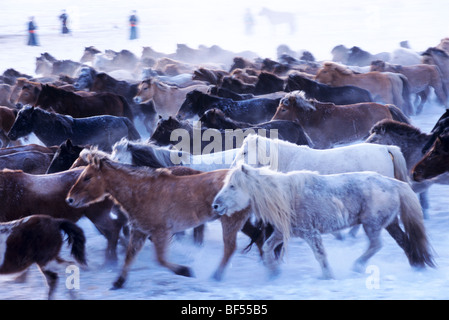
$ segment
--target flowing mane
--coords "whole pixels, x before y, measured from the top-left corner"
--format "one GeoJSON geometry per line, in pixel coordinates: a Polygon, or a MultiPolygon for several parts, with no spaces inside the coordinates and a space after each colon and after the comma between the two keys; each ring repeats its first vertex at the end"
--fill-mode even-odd
{"type": "Polygon", "coordinates": [[[324,69],[333,70],[340,73],[340,74],[347,75],[354,74],[354,72],[350,69],[343,65],[333,62],[328,61],[323,64],[323,67],[324,69]]]}
{"type": "Polygon", "coordinates": [[[168,169],[159,168],[161,169],[156,169],[145,166],[138,166],[117,162],[113,160],[110,154],[104,152],[99,150],[95,147],[90,148],[82,150],[79,157],[89,164],[104,164],[114,169],[126,171],[128,174],[139,177],[158,177],[164,175],[172,175],[168,169]]]}
{"type": "Polygon", "coordinates": [[[277,176],[274,176],[272,171],[267,168],[262,168],[258,170],[254,169],[249,166],[242,164],[231,170],[228,174],[225,180],[225,185],[234,185],[242,189],[251,196],[250,204],[253,211],[263,222],[273,224],[282,234],[284,239],[284,243],[287,243],[291,235],[291,229],[295,202],[293,198],[294,192],[289,184],[278,178],[287,175],[276,172],[277,176]]]}
{"type": "Polygon", "coordinates": [[[116,160],[126,156],[128,151],[132,158],[127,161],[121,159],[120,162],[124,162],[130,164],[132,163],[141,166],[148,166],[154,168],[170,167],[182,164],[182,162],[187,162],[190,158],[190,154],[181,151],[171,150],[166,147],[161,147],[153,144],[140,141],[130,141],[125,138],[123,138],[113,146],[112,158],[116,160]],[[172,159],[181,160],[176,163],[172,159]]]}

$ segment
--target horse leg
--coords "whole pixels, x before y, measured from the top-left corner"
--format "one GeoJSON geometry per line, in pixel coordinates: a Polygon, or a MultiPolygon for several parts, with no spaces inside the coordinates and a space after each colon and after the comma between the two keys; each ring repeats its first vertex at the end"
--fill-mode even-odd
{"type": "Polygon", "coordinates": [[[392,223],[385,228],[388,232],[393,238],[397,243],[404,251],[407,255],[407,249],[408,245],[407,238],[405,234],[399,225],[399,219],[396,217],[392,223]]]}
{"type": "Polygon", "coordinates": [[[203,245],[204,240],[204,236],[205,224],[203,224],[199,226],[194,228],[193,233],[193,235],[194,243],[199,246],[203,245]]]}
{"type": "Polygon", "coordinates": [[[274,250],[279,244],[283,243],[283,235],[279,231],[274,228],[273,232],[263,245],[262,249],[263,251],[263,261],[269,272],[269,278],[272,279],[277,277],[280,273],[278,261],[275,255],[274,250]]]}
{"type": "Polygon", "coordinates": [[[239,212],[234,213],[231,217],[225,216],[221,216],[222,231],[224,246],[224,253],[221,261],[217,269],[214,273],[212,277],[218,281],[222,279],[224,271],[233,253],[235,252],[237,235],[238,231],[241,230],[248,218],[248,210],[244,210],[239,212]]]}
{"type": "Polygon", "coordinates": [[[367,250],[355,261],[354,265],[353,270],[357,272],[364,272],[366,263],[376,252],[378,252],[382,246],[380,236],[381,229],[365,223],[364,222],[363,227],[365,232],[368,237],[369,241],[369,246],[367,250]]]}
{"type": "Polygon", "coordinates": [[[46,265],[42,265],[38,264],[38,267],[41,272],[45,277],[48,287],[49,287],[47,299],[49,300],[53,299],[53,297],[57,284],[58,280],[58,276],[56,272],[50,270],[46,265]]]}
{"type": "Polygon", "coordinates": [[[316,259],[320,265],[324,279],[333,279],[334,277],[332,273],[322,241],[321,235],[320,235],[319,231],[315,230],[311,230],[311,231],[303,235],[304,240],[308,243],[312,250],[316,259]]]}
{"type": "Polygon", "coordinates": [[[422,112],[424,104],[426,103],[429,92],[429,90],[427,87],[426,89],[418,93],[417,94],[417,98],[419,95],[420,101],[420,102],[418,106],[416,108],[416,115],[418,115],[422,112]]]}
{"type": "Polygon", "coordinates": [[[429,217],[428,210],[429,206],[428,199],[428,189],[426,189],[426,190],[420,193],[419,194],[419,198],[420,202],[423,212],[423,217],[424,219],[428,219],[429,217]]]}
{"type": "Polygon", "coordinates": [[[162,266],[166,267],[176,274],[188,277],[192,277],[193,273],[190,268],[180,265],[168,262],[166,259],[166,251],[172,234],[167,231],[169,230],[164,230],[160,229],[162,230],[158,230],[151,235],[151,239],[155,247],[157,259],[162,266]]]}
{"type": "Polygon", "coordinates": [[[130,237],[128,245],[124,264],[121,272],[118,278],[113,284],[112,289],[117,289],[122,288],[124,283],[126,280],[129,269],[131,264],[134,260],[136,256],[142,248],[148,236],[148,234],[142,232],[134,228],[131,228],[130,237]]]}

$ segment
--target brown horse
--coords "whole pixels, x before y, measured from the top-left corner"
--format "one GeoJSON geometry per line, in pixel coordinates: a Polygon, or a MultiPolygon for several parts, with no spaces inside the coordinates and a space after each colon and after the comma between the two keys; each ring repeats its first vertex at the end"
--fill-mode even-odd
{"type": "Polygon", "coordinates": [[[333,86],[353,85],[369,91],[372,96],[374,101],[390,104],[393,104],[399,107],[405,114],[410,115],[414,113],[410,101],[408,90],[408,85],[406,77],[397,74],[376,72],[360,73],[356,73],[345,66],[332,62],[326,62],[315,77],[315,80],[321,83],[333,86]]]}
{"type": "Polygon", "coordinates": [[[62,259],[59,255],[64,241],[60,231],[63,231],[67,236],[67,241],[71,247],[71,254],[80,265],[86,265],[85,248],[85,244],[86,240],[82,229],[72,222],[65,219],[55,219],[46,215],[32,215],[32,216],[5,223],[0,223],[0,247],[2,250],[0,258],[0,274],[9,274],[21,272],[25,272],[32,264],[36,263],[39,269],[45,277],[48,287],[48,299],[52,298],[55,291],[58,280],[57,264],[63,264],[67,265],[71,263],[62,259]]]}
{"type": "Polygon", "coordinates": [[[140,104],[153,100],[156,111],[159,115],[166,116],[175,116],[184,101],[186,97],[186,94],[194,90],[197,90],[201,92],[206,93],[209,87],[208,85],[200,84],[182,88],[168,85],[160,81],[151,78],[143,81],[139,84],[137,92],[134,98],[134,102],[140,104]]]}
{"type": "MultiPolygon", "coordinates": [[[[149,234],[155,247],[159,263],[179,275],[192,276],[191,270],[187,267],[166,261],[166,253],[170,238],[174,233],[197,226],[218,217],[212,210],[211,205],[214,197],[221,187],[228,170],[221,170],[186,176],[175,176],[166,169],[154,169],[132,166],[114,162],[94,152],[90,154],[89,163],[68,194],[66,200],[72,207],[81,207],[103,199],[108,194],[121,204],[128,214],[131,226],[131,234],[124,265],[118,278],[112,286],[116,289],[121,288],[126,280],[129,269],[136,256],[143,246],[149,234]]],[[[224,255],[220,264],[214,275],[216,279],[220,279],[227,264],[236,247],[236,236],[250,214],[244,209],[231,218],[227,217],[221,218],[223,230],[224,250],[224,255]]]]}
{"type": "Polygon", "coordinates": [[[425,103],[430,92],[430,88],[433,88],[440,103],[448,109],[448,105],[446,87],[443,81],[442,76],[437,66],[425,64],[421,64],[408,66],[396,65],[380,60],[371,61],[371,71],[386,72],[384,71],[391,72],[400,73],[407,77],[410,87],[410,93],[418,95],[421,99],[420,103],[417,108],[417,114],[421,113],[423,106],[425,103]]]}
{"type": "Polygon", "coordinates": [[[272,120],[287,120],[294,121],[300,124],[309,136],[315,148],[329,148],[337,144],[344,144],[367,138],[372,126],[382,119],[392,119],[404,122],[409,123],[408,118],[396,107],[392,105],[383,105],[372,102],[347,105],[336,105],[332,103],[322,103],[315,100],[305,100],[303,92],[298,91],[293,91],[285,96],[281,101],[272,120]]]}
{"type": "Polygon", "coordinates": [[[120,117],[126,117],[132,121],[133,121],[133,117],[131,109],[125,99],[121,96],[110,93],[100,93],[90,96],[83,97],[74,93],[49,85],[43,85],[40,93],[35,105],[45,110],[49,110],[50,109],[60,114],[69,115],[75,118],[82,118],[101,115],[110,115],[120,117]]]}
{"type": "Polygon", "coordinates": [[[47,147],[36,144],[26,144],[28,145],[24,145],[14,146],[12,147],[0,148],[0,156],[3,156],[19,152],[33,151],[37,152],[46,153],[54,155],[54,153],[58,150],[58,146],[47,147]]]}
{"type": "Polygon", "coordinates": [[[8,107],[2,106],[0,106],[0,139],[2,143],[2,147],[6,147],[10,143],[10,139],[7,136],[11,128],[14,123],[17,111],[14,110],[8,107]]]}
{"type": "Polygon", "coordinates": [[[0,156],[0,169],[6,169],[21,170],[27,173],[34,174],[44,174],[47,170],[50,164],[53,157],[53,153],[45,153],[33,151],[26,151],[22,152],[18,152],[6,155],[0,156]]]}
{"type": "Polygon", "coordinates": [[[422,63],[437,66],[441,72],[443,81],[446,87],[449,88],[449,53],[441,49],[434,47],[429,47],[422,55],[422,63]]]}
{"type": "Polygon", "coordinates": [[[73,222],[77,222],[81,217],[86,216],[107,239],[106,260],[111,261],[117,260],[116,249],[121,229],[126,222],[126,218],[117,214],[118,219],[112,219],[110,213],[113,205],[113,201],[107,198],[102,201],[87,207],[78,209],[68,206],[65,200],[67,193],[75,182],[83,170],[83,168],[78,168],[53,174],[37,175],[28,174],[18,170],[4,170],[0,171],[0,201],[2,205],[0,212],[0,222],[10,221],[36,214],[44,214],[49,215],[55,218],[61,218],[68,219],[73,222]]]}
{"type": "Polygon", "coordinates": [[[424,180],[433,178],[441,174],[449,171],[449,134],[445,132],[445,134],[437,136],[437,137],[432,146],[429,150],[424,156],[414,167],[412,171],[414,180],[419,182],[424,180]]]}

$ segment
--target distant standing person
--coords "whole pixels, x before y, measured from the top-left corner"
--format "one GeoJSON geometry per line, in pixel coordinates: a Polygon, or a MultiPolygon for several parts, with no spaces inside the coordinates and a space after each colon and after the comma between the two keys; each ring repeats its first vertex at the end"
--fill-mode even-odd
{"type": "Polygon", "coordinates": [[[59,17],[60,20],[62,24],[62,34],[68,34],[69,32],[69,30],[67,26],[68,15],[66,13],[64,9],[62,13],[59,17]]]}
{"type": "Polygon", "coordinates": [[[130,27],[130,40],[138,39],[137,38],[137,25],[138,21],[136,13],[136,10],[133,10],[131,15],[129,19],[130,27]]]}
{"type": "Polygon", "coordinates": [[[28,27],[28,32],[29,36],[27,45],[28,44],[30,46],[38,46],[36,31],[37,27],[34,21],[34,17],[33,16],[29,18],[28,27]]]}

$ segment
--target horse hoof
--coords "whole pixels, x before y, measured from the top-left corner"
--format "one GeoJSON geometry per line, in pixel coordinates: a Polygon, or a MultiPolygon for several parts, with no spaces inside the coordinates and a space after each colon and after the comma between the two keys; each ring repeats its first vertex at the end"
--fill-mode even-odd
{"type": "Polygon", "coordinates": [[[124,278],[120,276],[113,284],[113,287],[109,290],[115,290],[120,289],[122,288],[125,281],[125,279],[124,278]]]}
{"type": "Polygon", "coordinates": [[[222,280],[223,276],[222,272],[220,272],[216,271],[212,276],[212,279],[219,282],[222,280]]]}
{"type": "Polygon", "coordinates": [[[192,277],[194,276],[193,273],[190,268],[184,266],[180,266],[175,272],[175,274],[176,274],[188,277],[192,277]]]}

